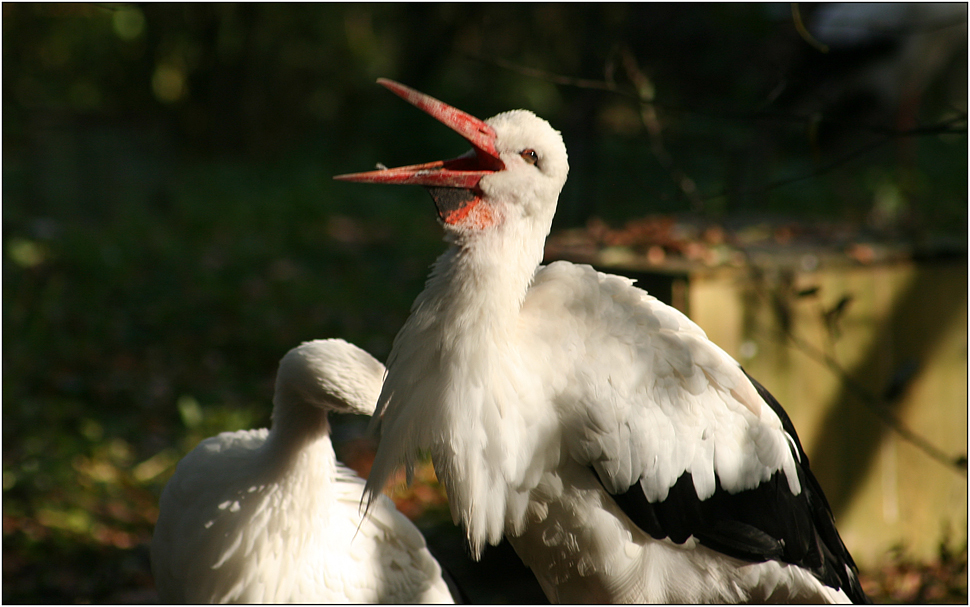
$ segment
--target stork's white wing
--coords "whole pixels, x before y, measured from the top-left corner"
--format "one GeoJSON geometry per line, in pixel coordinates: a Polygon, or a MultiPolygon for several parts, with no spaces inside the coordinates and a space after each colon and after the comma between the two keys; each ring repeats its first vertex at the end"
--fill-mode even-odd
{"type": "Polygon", "coordinates": [[[538,270],[523,307],[523,327],[530,342],[547,349],[533,354],[545,361],[549,376],[543,379],[560,414],[564,442],[573,460],[592,469],[605,489],[635,524],[656,539],[668,538],[680,544],[692,536],[710,548],[749,561],[779,560],[804,566],[831,587],[859,586],[851,570],[855,566],[838,536],[830,512],[786,414],[768,392],[744,373],[739,364],[711,341],[699,327],[680,312],[633,286],[629,279],[598,272],[588,266],[557,262],[538,270]]]}
{"type": "Polygon", "coordinates": [[[544,312],[532,315],[527,322],[543,334],[536,342],[551,345],[558,391],[555,396],[560,407],[566,443],[573,458],[594,467],[605,487],[612,493],[622,492],[638,481],[649,501],[662,501],[683,473],[690,472],[699,499],[714,495],[716,476],[722,488],[732,493],[756,487],[780,470],[785,474],[791,493],[801,492],[790,441],[777,414],[765,403],[737,363],[708,339],[701,329],[680,312],[635,287],[629,279],[597,272],[588,266],[556,262],[538,272],[524,309],[544,312]]]}

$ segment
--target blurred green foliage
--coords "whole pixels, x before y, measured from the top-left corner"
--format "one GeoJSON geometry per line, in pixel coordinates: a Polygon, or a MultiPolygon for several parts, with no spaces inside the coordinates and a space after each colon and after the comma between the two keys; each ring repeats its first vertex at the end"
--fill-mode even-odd
{"type": "MultiPolygon", "coordinates": [[[[373,83],[378,76],[392,77],[482,117],[515,107],[530,108],[563,131],[573,165],[556,225],[581,224],[594,215],[613,221],[653,213],[697,213],[713,219],[751,213],[853,218],[889,235],[924,241],[944,236],[966,247],[967,159],[966,132],[890,139],[870,153],[839,163],[846,153],[872,143],[873,131],[861,127],[885,115],[832,115],[772,96],[784,83],[796,81],[807,44],[796,35],[787,5],[480,4],[5,4],[3,8],[3,600],[15,602],[137,601],[151,584],[146,555],[159,492],[177,460],[206,435],[267,424],[277,359],[302,340],[338,335],[384,358],[442,244],[424,192],[334,184],[333,174],[458,155],[466,144],[373,83]],[[655,103],[593,88],[560,84],[499,65],[502,61],[572,78],[615,80],[617,89],[632,94],[637,75],[655,103]],[[656,112],[659,138],[644,125],[644,108],[656,112]],[[817,171],[818,175],[778,188],[766,184],[817,171]],[[699,194],[694,200],[676,175],[688,176],[699,194]],[[659,144],[676,170],[660,161],[659,144]]],[[[917,123],[935,124],[966,111],[952,108],[952,73],[966,72],[966,46],[924,90],[917,123]]]]}

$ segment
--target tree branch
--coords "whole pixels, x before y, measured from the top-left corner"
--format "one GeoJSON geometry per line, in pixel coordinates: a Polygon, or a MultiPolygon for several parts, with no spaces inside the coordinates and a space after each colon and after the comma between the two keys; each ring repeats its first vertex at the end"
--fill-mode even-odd
{"type": "Polygon", "coordinates": [[[791,3],[791,12],[795,28],[801,38],[814,48],[823,53],[828,53],[829,49],[828,46],[818,41],[806,28],[801,17],[800,9],[798,3],[791,3]]]}
{"type": "MultiPolygon", "coordinates": [[[[667,103],[653,99],[651,103],[657,107],[668,111],[699,115],[714,118],[746,121],[755,120],[774,120],[790,122],[806,126],[811,124],[836,126],[842,128],[869,132],[894,137],[941,134],[965,134],[968,128],[953,128],[954,125],[967,122],[967,113],[963,112],[951,119],[932,125],[902,130],[855,121],[845,122],[812,115],[803,115],[769,111],[715,110],[688,105],[667,103]]],[[[500,58],[490,58],[478,55],[470,55],[476,60],[532,78],[538,79],[562,86],[605,92],[640,101],[641,97],[634,89],[618,85],[614,82],[568,77],[544,70],[519,65],[500,58]]]]}

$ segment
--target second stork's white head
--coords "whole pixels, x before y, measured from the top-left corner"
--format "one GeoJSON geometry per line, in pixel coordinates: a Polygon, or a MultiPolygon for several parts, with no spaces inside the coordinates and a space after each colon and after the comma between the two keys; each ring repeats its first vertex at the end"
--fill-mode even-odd
{"type": "Polygon", "coordinates": [[[383,365],[367,352],[340,339],[327,339],[306,342],[288,352],[280,362],[276,383],[275,401],[302,401],[324,410],[365,415],[372,415],[385,371],[383,365]]]}
{"type": "Polygon", "coordinates": [[[456,131],[472,144],[473,149],[455,159],[361,173],[336,176],[338,180],[358,182],[418,185],[426,186],[433,199],[449,239],[460,246],[470,246],[490,234],[505,233],[517,238],[519,246],[531,244],[540,248],[550,229],[559,196],[568,174],[567,153],[561,135],[544,120],[527,110],[515,110],[502,113],[484,121],[429,96],[391,80],[379,79],[380,84],[456,131]]]}
{"type": "Polygon", "coordinates": [[[275,385],[272,436],[292,448],[299,448],[299,439],[312,440],[323,433],[329,432],[328,412],[373,415],[385,374],[385,366],[363,350],[340,339],[327,339],[306,342],[288,352],[280,361],[275,385]]]}

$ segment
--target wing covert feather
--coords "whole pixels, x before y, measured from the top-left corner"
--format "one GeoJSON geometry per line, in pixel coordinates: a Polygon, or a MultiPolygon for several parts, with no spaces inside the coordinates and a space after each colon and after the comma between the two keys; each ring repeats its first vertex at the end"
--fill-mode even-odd
{"type": "Polygon", "coordinates": [[[588,266],[557,262],[538,270],[523,309],[529,327],[540,336],[535,342],[550,344],[548,371],[560,410],[566,443],[573,459],[593,467],[609,492],[623,492],[638,481],[649,501],[662,500],[685,472],[691,473],[696,493],[702,500],[714,494],[716,474],[722,488],[730,492],[752,489],[781,470],[794,495],[801,491],[792,451],[779,417],[764,402],[736,362],[707,338],[704,331],[680,312],[633,286],[630,279],[601,273],[588,266]]]}

